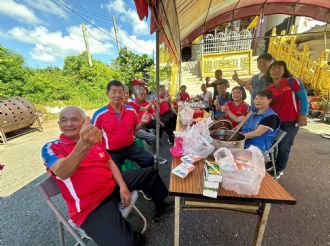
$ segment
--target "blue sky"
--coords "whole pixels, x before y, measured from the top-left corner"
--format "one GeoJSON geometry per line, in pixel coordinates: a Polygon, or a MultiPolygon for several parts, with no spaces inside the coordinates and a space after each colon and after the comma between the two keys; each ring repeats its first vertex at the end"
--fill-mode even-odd
{"type": "Polygon", "coordinates": [[[62,68],[65,56],[76,55],[85,50],[85,48],[80,24],[84,22],[87,28],[90,48],[93,58],[101,60],[109,64],[118,54],[112,22],[112,16],[115,16],[117,24],[121,46],[126,46],[135,53],[140,54],[147,54],[151,56],[155,45],[155,37],[149,33],[149,20],[140,21],[136,13],[135,5],[133,0],[83,0],[79,1],[73,0],[0,0],[0,44],[3,46],[23,55],[27,66],[36,67],[57,66],[62,68]],[[86,19],[84,21],[80,16],[86,19]]]}

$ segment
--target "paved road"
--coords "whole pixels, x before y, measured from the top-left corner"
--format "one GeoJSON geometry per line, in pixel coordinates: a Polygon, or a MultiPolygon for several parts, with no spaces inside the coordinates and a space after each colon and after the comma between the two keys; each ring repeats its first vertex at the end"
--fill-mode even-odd
{"type": "MultiPolygon", "coordinates": [[[[330,198],[329,194],[330,186],[330,140],[322,138],[318,134],[302,129],[296,139],[288,166],[280,182],[287,190],[297,198],[296,206],[278,205],[273,205],[266,231],[263,245],[330,245],[330,198]]],[[[41,199],[34,186],[46,177],[40,156],[40,149],[44,142],[54,139],[59,133],[55,124],[49,124],[44,132],[36,132],[11,140],[6,148],[0,144],[0,161],[5,167],[1,173],[0,206],[1,210],[0,217],[0,245],[23,245],[59,245],[56,223],[51,211],[41,199]]],[[[182,213],[181,228],[181,245],[251,245],[257,219],[254,215],[240,213],[228,211],[191,211],[182,213]]],[[[140,198],[137,204],[148,221],[148,231],[149,245],[173,245],[173,214],[161,223],[153,224],[151,218],[152,203],[140,198]]],[[[317,132],[329,132],[329,126],[318,124],[311,124],[310,129],[317,132]]],[[[167,184],[168,182],[169,164],[160,167],[160,172],[167,184]]],[[[170,160],[167,142],[162,140],[162,154],[170,160]]],[[[74,245],[74,240],[66,233],[66,242],[70,245],[74,245]]],[[[134,215],[131,219],[138,228],[142,225],[134,215]]],[[[65,210],[65,206],[60,199],[55,199],[56,204],[65,210]]]]}

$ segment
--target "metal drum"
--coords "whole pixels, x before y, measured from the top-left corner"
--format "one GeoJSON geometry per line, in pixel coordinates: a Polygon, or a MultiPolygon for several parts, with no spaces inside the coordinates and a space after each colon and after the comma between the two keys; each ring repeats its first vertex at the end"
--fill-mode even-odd
{"type": "Polygon", "coordinates": [[[19,97],[13,97],[9,98],[0,98],[0,127],[4,133],[11,132],[23,128],[31,126],[35,122],[37,118],[36,110],[34,106],[27,100],[23,98],[19,97]]]}
{"type": "Polygon", "coordinates": [[[245,140],[245,136],[241,133],[237,132],[230,141],[227,139],[231,138],[229,137],[235,132],[230,130],[225,130],[221,129],[223,130],[214,130],[210,132],[210,136],[211,136],[213,140],[213,144],[216,150],[222,147],[229,148],[229,149],[233,148],[244,149],[245,140]]]}

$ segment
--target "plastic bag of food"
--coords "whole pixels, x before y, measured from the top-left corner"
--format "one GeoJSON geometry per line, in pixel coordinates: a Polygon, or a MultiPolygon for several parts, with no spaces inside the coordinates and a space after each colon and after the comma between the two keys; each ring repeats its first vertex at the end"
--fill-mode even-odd
{"type": "Polygon", "coordinates": [[[213,120],[209,117],[207,118],[205,118],[194,125],[189,129],[188,130],[188,136],[192,138],[195,136],[196,136],[200,135],[210,143],[214,142],[213,141],[212,137],[210,136],[209,127],[213,122],[213,120]]]}
{"type": "Polygon", "coordinates": [[[265,170],[264,159],[263,155],[259,148],[252,146],[247,149],[233,149],[221,148],[217,150],[214,154],[215,160],[219,165],[223,174],[222,187],[228,190],[233,190],[239,194],[250,195],[254,195],[258,194],[260,187],[262,181],[265,174],[265,170]]]}
{"type": "Polygon", "coordinates": [[[193,122],[193,118],[194,110],[192,108],[188,107],[184,107],[180,112],[180,118],[183,125],[189,125],[193,122]]]}
{"type": "Polygon", "coordinates": [[[205,158],[211,154],[214,150],[214,146],[210,144],[207,140],[200,135],[198,135],[193,137],[187,137],[183,138],[183,141],[184,155],[191,154],[199,155],[201,158],[205,158]]]}

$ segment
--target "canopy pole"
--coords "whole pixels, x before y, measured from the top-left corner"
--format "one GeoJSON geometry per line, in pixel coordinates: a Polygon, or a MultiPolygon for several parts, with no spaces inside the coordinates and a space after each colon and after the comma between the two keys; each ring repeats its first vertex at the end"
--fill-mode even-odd
{"type": "Polygon", "coordinates": [[[325,51],[327,48],[327,29],[328,23],[326,23],[324,31],[324,41],[325,51]]]}
{"type": "MultiPolygon", "coordinates": [[[[156,70],[155,68],[156,74],[156,120],[157,124],[156,125],[156,170],[159,170],[159,153],[160,135],[160,111],[159,106],[160,102],[159,93],[159,67],[160,69],[159,62],[159,34],[160,30],[159,23],[157,20],[156,37],[156,70]]],[[[156,0],[156,13],[158,13],[158,0],[156,0]]],[[[157,19],[155,15],[154,17],[156,19],[157,19]]]]}

